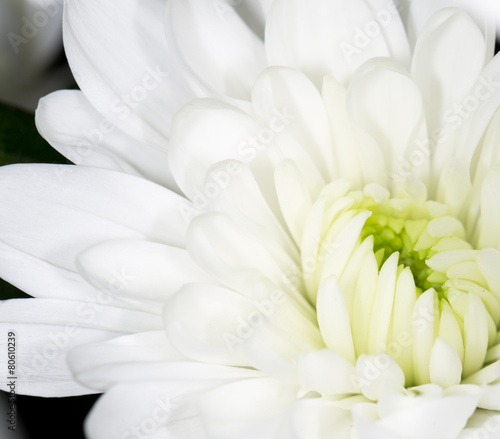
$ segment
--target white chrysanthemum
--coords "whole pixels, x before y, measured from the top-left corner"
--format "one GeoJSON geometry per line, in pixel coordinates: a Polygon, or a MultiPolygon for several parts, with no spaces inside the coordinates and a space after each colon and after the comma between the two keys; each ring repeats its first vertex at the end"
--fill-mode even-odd
{"type": "Polygon", "coordinates": [[[495,437],[500,429],[500,228],[499,191],[500,57],[493,58],[494,32],[488,20],[480,14],[451,7],[457,2],[387,2],[355,0],[288,0],[233,2],[194,0],[168,0],[164,38],[164,0],[67,1],[64,44],[81,91],[61,91],[42,100],[36,117],[39,129],[52,145],[80,166],[25,165],[1,168],[0,257],[2,276],[37,299],[5,301],[0,308],[4,329],[15,330],[19,341],[19,392],[48,396],[105,392],[89,416],[86,429],[91,439],[160,438],[364,438],[439,439],[495,437]]]}

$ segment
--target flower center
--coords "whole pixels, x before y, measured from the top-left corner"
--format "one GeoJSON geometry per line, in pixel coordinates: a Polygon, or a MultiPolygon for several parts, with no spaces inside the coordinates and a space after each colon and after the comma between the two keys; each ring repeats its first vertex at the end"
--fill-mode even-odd
{"type": "MultiPolygon", "coordinates": [[[[425,187],[416,183],[405,188],[396,189],[393,197],[381,186],[370,184],[361,191],[351,191],[348,182],[338,180],[323,189],[305,223],[302,251],[303,270],[306,290],[310,301],[317,306],[318,322],[322,334],[334,325],[326,324],[325,304],[333,301],[326,300],[323,286],[334,277],[342,293],[347,316],[340,319],[348,322],[342,333],[323,335],[327,347],[337,351],[353,362],[362,354],[388,353],[397,361],[405,374],[406,385],[458,383],[480,369],[485,364],[487,351],[495,342],[500,319],[500,296],[497,291],[491,292],[484,273],[484,251],[475,250],[466,240],[464,227],[457,218],[447,215],[447,206],[427,199],[425,187]],[[456,371],[454,381],[446,376],[447,367],[456,371]],[[309,243],[314,237],[316,245],[309,243]]],[[[331,318],[339,322],[339,311],[330,306],[331,318]]]]}

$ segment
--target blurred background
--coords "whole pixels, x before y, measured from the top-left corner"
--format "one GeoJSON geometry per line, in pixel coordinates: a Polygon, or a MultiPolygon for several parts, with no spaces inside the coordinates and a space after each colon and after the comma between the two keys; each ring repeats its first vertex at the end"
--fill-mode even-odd
{"type": "MultiPolygon", "coordinates": [[[[65,159],[49,146],[39,135],[35,127],[33,114],[39,98],[54,90],[76,87],[63,52],[61,29],[63,0],[0,0],[0,165],[37,162],[50,163],[68,163],[65,159]]],[[[18,431],[12,433],[7,428],[6,416],[7,406],[7,394],[0,391],[0,439],[9,438],[25,439],[49,437],[53,439],[63,438],[84,439],[82,427],[84,419],[98,396],[87,396],[75,398],[55,398],[49,399],[24,396],[17,396],[17,421],[18,431]]],[[[0,279],[0,299],[28,297],[23,293],[0,279]]],[[[500,17],[500,4],[492,0],[492,7],[500,17]]]]}

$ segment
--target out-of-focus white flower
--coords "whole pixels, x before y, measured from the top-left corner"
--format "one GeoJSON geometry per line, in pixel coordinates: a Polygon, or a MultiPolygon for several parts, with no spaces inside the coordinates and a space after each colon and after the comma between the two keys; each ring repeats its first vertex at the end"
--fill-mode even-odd
{"type": "Polygon", "coordinates": [[[37,299],[5,301],[0,308],[3,327],[19,334],[19,391],[46,396],[105,391],[88,419],[87,430],[91,439],[156,438],[399,438],[403,439],[493,437],[499,432],[500,389],[500,212],[497,201],[500,186],[500,57],[493,58],[494,29],[489,16],[456,2],[414,2],[307,0],[243,1],[169,0],[164,27],[164,1],[102,1],[68,1],[65,16],[65,48],[81,91],[60,91],[42,100],[37,115],[38,128],[54,147],[80,166],[23,165],[0,169],[0,275],[37,299]]]}
{"type": "Polygon", "coordinates": [[[0,44],[0,101],[30,111],[34,111],[41,97],[55,90],[69,86],[72,81],[71,73],[66,65],[54,65],[62,54],[62,24],[63,0],[2,0],[0,7],[0,31],[1,35],[0,44]]]}

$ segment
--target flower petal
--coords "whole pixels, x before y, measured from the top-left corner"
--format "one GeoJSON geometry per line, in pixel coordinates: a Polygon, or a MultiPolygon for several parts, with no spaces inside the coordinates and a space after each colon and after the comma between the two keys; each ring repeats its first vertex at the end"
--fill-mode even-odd
{"type": "Polygon", "coordinates": [[[368,59],[377,56],[392,56],[408,63],[410,49],[406,43],[406,36],[396,8],[393,2],[384,3],[383,8],[375,8],[361,0],[357,0],[346,3],[340,0],[316,0],[307,2],[300,0],[278,0],[272,6],[266,28],[266,49],[270,65],[283,65],[293,67],[306,73],[319,89],[325,74],[332,74],[336,80],[345,85],[355,69],[368,59]],[[387,44],[390,35],[391,45],[387,44]],[[373,12],[377,9],[378,13],[373,12]]]}
{"type": "MultiPolygon", "coordinates": [[[[5,333],[15,331],[17,342],[21,348],[17,349],[19,367],[16,372],[18,379],[18,393],[50,397],[51,396],[66,396],[78,394],[93,393],[93,390],[76,383],[69,370],[66,361],[67,352],[80,344],[105,341],[122,334],[145,330],[158,329],[161,325],[160,317],[147,313],[109,306],[104,302],[86,302],[70,300],[65,301],[49,299],[19,299],[0,302],[0,325],[5,333]]],[[[1,350],[7,357],[7,337],[1,344],[1,350]]]]}
{"type": "Polygon", "coordinates": [[[200,401],[200,409],[205,426],[210,436],[222,439],[232,439],[236,437],[244,439],[253,439],[257,437],[264,439],[270,439],[274,438],[283,411],[294,401],[297,389],[292,386],[272,378],[262,378],[242,381],[223,386],[206,394],[200,401]]]}
{"type": "MultiPolygon", "coordinates": [[[[416,45],[412,65],[412,75],[422,91],[429,132],[432,137],[441,137],[442,142],[444,137],[443,133],[437,134],[440,128],[445,131],[450,130],[449,126],[440,127],[457,117],[456,110],[458,104],[462,102],[478,78],[485,64],[486,58],[486,48],[484,38],[481,31],[470,17],[462,9],[446,8],[433,15],[422,31],[416,45]],[[457,70],[462,73],[456,76],[457,70]]],[[[435,146],[427,144],[428,148],[435,146]]]]}
{"type": "Polygon", "coordinates": [[[126,133],[140,141],[154,145],[160,148],[165,148],[173,112],[195,95],[186,84],[183,75],[172,61],[166,41],[163,24],[164,1],[158,0],[139,1],[135,0],[111,0],[103,4],[97,0],[83,2],[72,0],[66,3],[64,13],[64,42],[67,56],[74,76],[85,96],[100,113],[126,133]]]}
{"type": "Polygon", "coordinates": [[[397,181],[413,173],[425,180],[429,171],[429,152],[426,145],[427,131],[421,93],[419,89],[405,69],[390,59],[374,59],[364,64],[353,76],[347,95],[347,108],[361,152],[361,164],[366,182],[386,184],[384,169],[388,170],[397,181]]]}
{"type": "Polygon", "coordinates": [[[127,135],[99,113],[89,102],[81,91],[73,90],[66,90],[53,93],[41,99],[36,114],[36,122],[39,131],[48,142],[58,151],[75,164],[115,170],[144,177],[176,191],[179,190],[170,172],[168,165],[167,153],[145,143],[136,140],[127,135]]]}
{"type": "Polygon", "coordinates": [[[190,73],[206,86],[209,91],[213,89],[215,93],[241,99],[248,99],[251,87],[259,72],[263,70],[267,64],[265,56],[264,46],[262,42],[245,23],[231,5],[221,1],[207,2],[203,0],[170,0],[167,7],[166,26],[169,43],[176,48],[176,54],[186,65],[189,69],[190,73]]]}
{"type": "Polygon", "coordinates": [[[166,330],[170,341],[178,350],[188,357],[201,362],[243,366],[250,366],[241,349],[241,344],[255,331],[251,318],[254,311],[261,325],[265,317],[244,297],[230,290],[207,284],[189,284],[183,288],[167,303],[164,314],[166,330]]]}
{"type": "Polygon", "coordinates": [[[186,250],[152,242],[139,240],[114,240],[96,244],[79,254],[77,265],[81,273],[92,285],[101,290],[109,288],[110,277],[113,277],[113,273],[122,273],[123,282],[111,291],[122,295],[140,300],[166,300],[185,284],[192,282],[213,282],[213,278],[196,265],[189,256],[186,250]]]}

